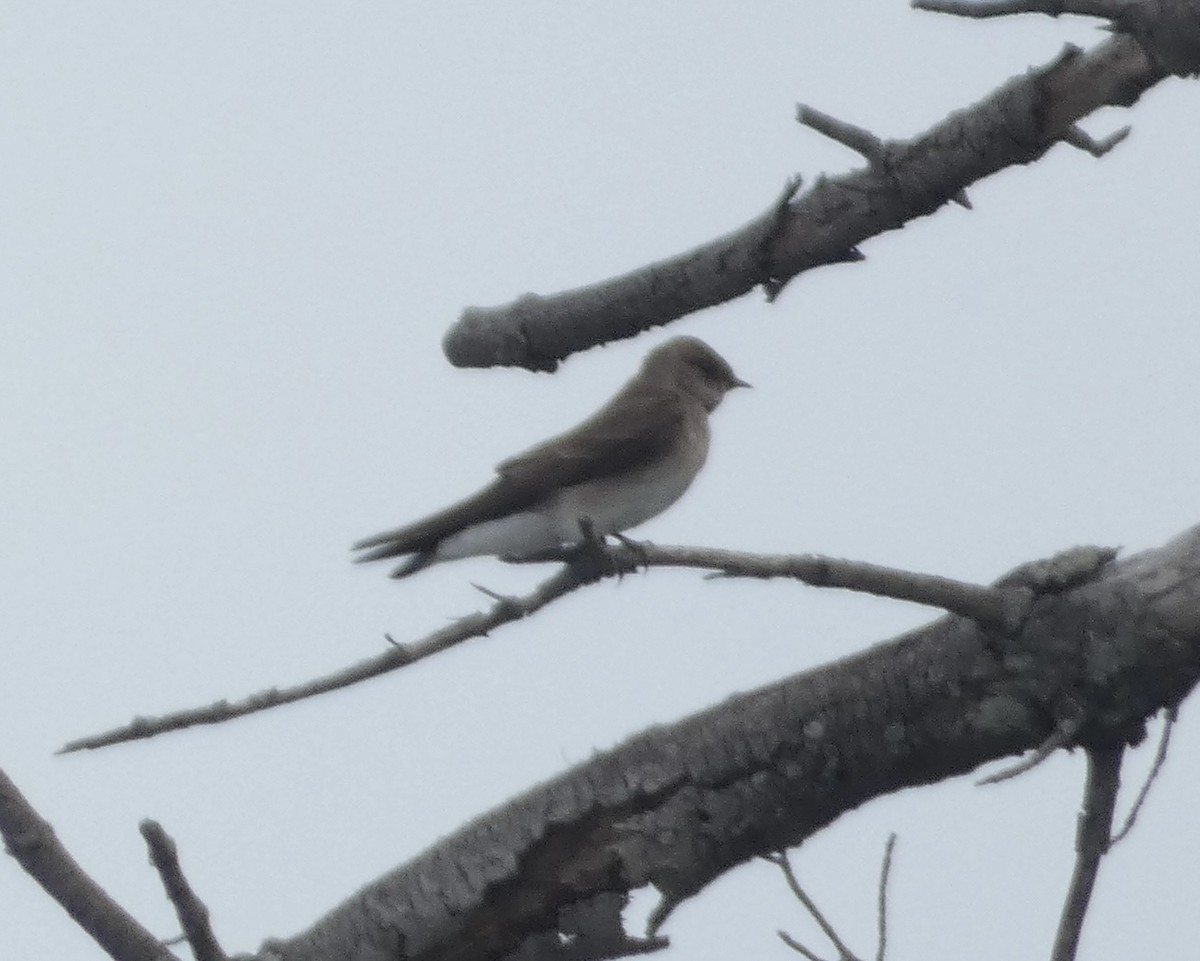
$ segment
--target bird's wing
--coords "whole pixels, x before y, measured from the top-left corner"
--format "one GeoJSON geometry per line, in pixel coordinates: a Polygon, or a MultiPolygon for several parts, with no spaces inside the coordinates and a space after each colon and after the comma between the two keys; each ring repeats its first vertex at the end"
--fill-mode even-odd
{"type": "Polygon", "coordinates": [[[360,562],[432,552],[442,539],[467,527],[529,508],[545,499],[552,491],[588,480],[620,473],[635,464],[665,455],[678,440],[688,411],[675,392],[640,389],[622,391],[596,414],[573,429],[505,461],[497,467],[498,477],[478,493],[412,524],[363,539],[353,546],[354,551],[368,551],[355,559],[360,562]]]}
{"type": "Polygon", "coordinates": [[[537,492],[536,500],[551,491],[594,479],[618,474],[640,463],[652,461],[668,454],[678,441],[685,425],[688,410],[674,391],[643,389],[621,392],[607,405],[590,418],[571,430],[503,462],[497,468],[500,479],[537,492]]]}
{"type": "Polygon", "coordinates": [[[442,539],[467,527],[521,510],[535,500],[525,491],[501,477],[477,493],[434,514],[408,525],[363,539],[353,545],[352,550],[369,552],[355,558],[359,563],[415,553],[432,551],[442,539]]]}

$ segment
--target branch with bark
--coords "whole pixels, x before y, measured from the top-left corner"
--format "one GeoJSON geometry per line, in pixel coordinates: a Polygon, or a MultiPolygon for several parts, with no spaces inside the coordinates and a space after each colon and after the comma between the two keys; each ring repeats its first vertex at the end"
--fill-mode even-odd
{"type": "Polygon", "coordinates": [[[139,716],[126,725],[68,742],[58,753],[64,754],[100,748],[195,726],[220,723],[338,690],[412,664],[474,638],[488,636],[493,629],[526,618],[572,592],[610,576],[621,577],[640,568],[675,567],[709,570],[714,577],[787,578],[813,586],[839,588],[939,607],[995,628],[1012,629],[1023,617],[1032,596],[1024,582],[1031,577],[1044,588],[1055,577],[1060,587],[1075,577],[1085,577],[1114,558],[1116,551],[1096,547],[1078,548],[1057,557],[1044,569],[1046,561],[1021,568],[990,587],[860,562],[809,555],[764,555],[710,548],[661,546],[624,539],[615,546],[590,540],[583,549],[566,550],[541,558],[567,561],[557,573],[523,597],[504,596],[475,585],[494,602],[489,610],[470,614],[419,640],[401,644],[385,634],[390,646],[381,654],[331,674],[290,687],[273,687],[234,701],[224,700],[155,717],[139,716]]]}
{"type": "Polygon", "coordinates": [[[815,267],[861,259],[859,244],[954,202],[968,206],[967,187],[1008,167],[1033,163],[1061,141],[1100,157],[1124,138],[1127,128],[1097,142],[1076,125],[1103,106],[1130,106],[1145,92],[1170,75],[1190,76],[1200,71],[1200,23],[1194,0],[1067,0],[982,3],[965,0],[914,0],[916,8],[968,16],[992,16],[1022,12],[1075,13],[1106,18],[1117,34],[1086,52],[1069,44],[1055,60],[1009,81],[987,97],[907,141],[889,141],[802,105],[797,114],[800,122],[864,155],[869,166],[837,177],[819,177],[810,189],[793,198],[800,182],[794,178],[767,211],[736,230],[679,255],[585,287],[546,296],[527,294],[504,306],[466,308],[444,337],[443,350],[452,364],[466,367],[517,366],[549,372],[572,353],[638,334],[761,288],[771,300],[796,276],[815,267]]]}
{"type": "MultiPolygon", "coordinates": [[[[650,730],[479,818],[406,865],[373,882],[302,934],[265,943],[258,956],[265,961],[353,961],[401,955],[413,961],[470,961],[497,958],[580,959],[644,953],[666,945],[658,931],[674,909],[736,864],[793,846],[872,797],[970,772],[986,762],[1037,749],[1066,717],[1077,721],[1075,744],[1095,752],[1141,741],[1147,717],[1181,702],[1200,679],[1200,532],[1199,525],[1162,547],[1082,572],[1077,556],[1021,567],[1012,577],[1033,592],[1026,617],[1010,632],[952,615],[861,653],[737,697],[670,726],[650,730]],[[644,936],[628,935],[620,919],[630,891],[652,884],[662,898],[644,936]]],[[[2,821],[7,842],[28,848],[29,816],[2,821]]],[[[155,941],[151,952],[113,957],[169,957],[155,941]]],[[[119,912],[112,904],[78,914],[119,912]]]]}
{"type": "MultiPolygon", "coordinates": [[[[590,900],[653,885],[662,897],[647,932],[655,937],[672,910],[736,864],[794,846],[848,811],[879,795],[964,774],[987,762],[1038,748],[1063,716],[1081,718],[1075,743],[1096,751],[1141,741],[1147,717],[1179,703],[1200,679],[1200,525],[1163,547],[1110,564],[1082,584],[1038,594],[1021,629],[1009,635],[955,615],[840,661],[743,695],[675,724],[646,732],[477,820],[409,864],[371,884],[300,936],[264,945],[264,955],[287,961],[370,957],[400,948],[409,959],[486,959],[518,953],[527,939],[554,935],[561,910],[587,911],[590,900]]],[[[617,930],[601,925],[596,936],[612,939],[617,930]]]]}

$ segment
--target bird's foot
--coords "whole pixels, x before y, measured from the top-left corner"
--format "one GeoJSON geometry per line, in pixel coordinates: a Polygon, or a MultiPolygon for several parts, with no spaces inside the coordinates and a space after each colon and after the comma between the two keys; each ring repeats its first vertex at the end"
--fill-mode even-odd
{"type": "Polygon", "coordinates": [[[649,565],[649,557],[645,542],[634,540],[620,533],[614,533],[614,538],[632,554],[634,560],[632,571],[636,572],[639,566],[644,571],[648,571],[649,565]]]}
{"type": "MultiPolygon", "coordinates": [[[[577,568],[582,576],[590,580],[597,580],[603,577],[615,575],[619,578],[637,569],[636,561],[631,565],[626,558],[614,553],[603,535],[598,534],[590,518],[583,517],[579,522],[581,537],[580,542],[572,548],[568,563],[577,568]]],[[[615,537],[628,547],[632,543],[618,533],[615,537]]]]}

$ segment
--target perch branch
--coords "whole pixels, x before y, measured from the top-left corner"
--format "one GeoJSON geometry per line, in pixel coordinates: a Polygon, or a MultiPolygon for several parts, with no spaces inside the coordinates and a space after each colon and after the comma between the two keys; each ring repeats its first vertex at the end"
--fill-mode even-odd
{"type": "Polygon", "coordinates": [[[409,665],[470,639],[486,635],[495,628],[526,617],[579,588],[609,576],[622,576],[641,567],[678,567],[711,570],[719,577],[790,578],[815,587],[839,588],[933,606],[970,619],[987,628],[1011,631],[1017,627],[1031,600],[1030,585],[1058,591],[1064,577],[1080,578],[1097,570],[1095,555],[1098,550],[1107,563],[1114,553],[1106,549],[1082,548],[1069,552],[1068,572],[1057,557],[1018,568],[1025,576],[1008,575],[997,588],[870,564],[811,555],[763,555],[709,548],[660,546],[625,539],[613,546],[598,540],[538,556],[537,561],[567,561],[561,570],[524,597],[507,597],[482,589],[494,602],[490,609],[460,619],[418,641],[402,644],[386,634],[387,651],[343,670],[291,687],[274,687],[233,702],[227,700],[154,717],[138,717],[126,725],[69,742],[58,750],[60,754],[100,748],[199,725],[215,724],[337,690],[409,665]]]}

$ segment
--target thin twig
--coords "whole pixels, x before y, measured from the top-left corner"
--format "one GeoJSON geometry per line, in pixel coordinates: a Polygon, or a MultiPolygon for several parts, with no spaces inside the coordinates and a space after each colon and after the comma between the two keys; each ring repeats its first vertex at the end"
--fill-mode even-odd
{"type": "Polygon", "coordinates": [[[787,946],[811,961],[825,961],[821,957],[813,952],[786,932],[782,930],[777,930],[776,934],[787,946]]]}
{"type": "Polygon", "coordinates": [[[878,894],[878,944],[876,956],[876,961],[884,961],[887,942],[887,891],[892,861],[897,836],[894,832],[888,835],[881,867],[878,894]]]}
{"type": "Polygon", "coordinates": [[[1075,866],[1065,902],[1050,961],[1075,961],[1082,928],[1101,860],[1111,845],[1111,828],[1119,782],[1120,769],[1124,748],[1088,749],[1088,772],[1083,811],[1077,829],[1075,866]]]}
{"type": "Polygon", "coordinates": [[[1150,790],[1166,759],[1172,729],[1178,716],[1178,707],[1172,706],[1166,711],[1158,746],[1153,763],[1121,828],[1113,837],[1110,846],[1124,839],[1131,831],[1150,790]]]}
{"type": "Polygon", "coordinates": [[[1057,750],[1070,744],[1078,733],[1080,725],[1076,719],[1064,719],[1058,723],[1053,731],[1029,756],[1013,766],[977,781],[977,786],[991,785],[1016,777],[1034,768],[1043,762],[1057,750]]]}
{"type": "Polygon", "coordinates": [[[800,103],[796,108],[796,118],[797,122],[850,149],[861,155],[875,168],[885,164],[885,148],[882,139],[866,129],[836,118],[808,105],[800,103]]]}
{"type": "Polygon", "coordinates": [[[788,211],[791,203],[801,188],[803,181],[798,174],[787,180],[774,205],[774,222],[773,229],[764,233],[758,242],[755,255],[759,262],[759,268],[763,277],[761,284],[768,303],[774,303],[792,277],[779,277],[773,267],[772,248],[777,237],[786,228],[788,211]]]}
{"type": "MultiPolygon", "coordinates": [[[[765,859],[779,867],[785,878],[788,887],[813,918],[839,954],[841,961],[858,961],[857,957],[843,941],[812,900],[801,887],[788,858],[786,852],[778,852],[772,855],[765,856],[765,859]]],[[[797,942],[790,938],[783,932],[778,932],[781,939],[810,958],[815,956],[811,953],[800,948],[797,942]]]]}
{"type": "Polygon", "coordinates": [[[138,826],[149,850],[151,861],[158,873],[168,897],[173,905],[196,961],[229,961],[211,928],[209,910],[192,889],[182,871],[175,842],[156,821],[146,819],[138,826]]]}
{"type": "Polygon", "coordinates": [[[1002,590],[934,575],[922,574],[868,563],[811,555],[765,555],[706,548],[659,546],[643,542],[638,559],[647,567],[680,567],[711,570],[723,577],[746,577],[762,579],[786,577],[814,587],[840,588],[937,607],[991,626],[1006,628],[1011,625],[1014,613],[1010,595],[1002,590]]]}
{"type": "Polygon", "coordinates": [[[1033,13],[1057,17],[1064,14],[1073,14],[1111,18],[1119,14],[1119,0],[912,0],[912,8],[970,18],[985,18],[1033,13]]]}
{"type": "Polygon", "coordinates": [[[1078,126],[1072,126],[1062,138],[1064,142],[1097,158],[1102,157],[1127,138],[1131,131],[1131,126],[1124,126],[1103,139],[1098,141],[1078,126]]]}

